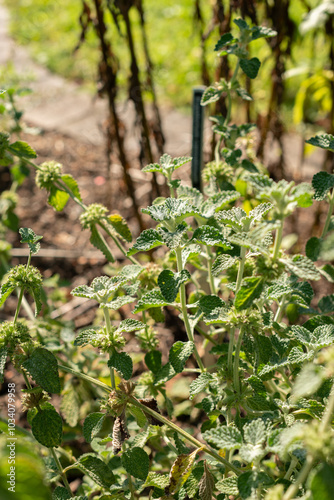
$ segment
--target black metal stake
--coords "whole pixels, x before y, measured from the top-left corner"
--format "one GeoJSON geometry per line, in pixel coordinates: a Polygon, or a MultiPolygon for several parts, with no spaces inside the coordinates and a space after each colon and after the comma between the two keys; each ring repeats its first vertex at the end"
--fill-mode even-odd
{"type": "Polygon", "coordinates": [[[197,189],[201,191],[201,171],[203,159],[203,133],[204,113],[204,109],[201,105],[201,99],[205,89],[205,87],[195,87],[193,90],[193,103],[192,110],[193,114],[192,133],[192,153],[191,174],[192,186],[197,189]]]}

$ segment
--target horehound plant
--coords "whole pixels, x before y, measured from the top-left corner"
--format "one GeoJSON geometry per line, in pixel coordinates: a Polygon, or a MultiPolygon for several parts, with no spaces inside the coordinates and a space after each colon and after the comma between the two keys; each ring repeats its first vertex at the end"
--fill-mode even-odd
{"type": "MultiPolygon", "coordinates": [[[[203,105],[226,94],[229,104],[227,117],[213,117],[217,141],[215,160],[205,170],[203,179],[210,178],[204,194],[181,183],[174,173],[191,159],[162,156],[160,162],[145,166],[144,171],[164,175],[171,194],[143,210],[157,225],[143,231],[127,251],[124,245],[132,239],[130,231],[121,215],[108,215],[103,205],[84,206],[77,183],[54,162],[36,166],[38,185],[49,191],[49,204],[61,210],[70,197],[82,207],[81,223],[91,231],[91,241],[113,262],[110,238],[131,263],[113,269],[113,275],[95,278],[90,285],[76,286],[71,295],[95,300],[101,310],[94,325],[78,332],[73,343],[64,334],[58,348],[46,348],[48,337],[40,334],[31,321],[19,319],[21,302],[25,290],[34,297],[37,314],[40,310],[41,275],[30,263],[12,268],[1,288],[1,305],[17,287],[20,291],[14,320],[2,324],[0,358],[3,371],[8,354],[26,381],[24,404],[34,438],[51,452],[47,470],[55,500],[72,498],[117,499],[242,499],[289,500],[295,498],[322,500],[331,498],[334,467],[333,458],[334,296],[314,297],[312,281],[334,281],[333,254],[333,224],[334,174],[318,172],[310,185],[270,179],[249,150],[251,125],[230,125],[232,94],[250,99],[237,80],[239,68],[252,79],[260,68],[259,59],[248,57],[247,45],[259,37],[275,36],[275,32],[236,20],[240,35],[224,34],[216,49],[238,57],[232,80],[211,86],[203,96],[203,105]],[[284,222],[298,207],[309,208],[314,200],[328,200],[328,213],[320,237],[309,238],[305,254],[288,254],[284,248],[284,222]],[[167,362],[159,348],[159,324],[164,321],[163,308],[174,309],[183,323],[186,338],[172,343],[167,362]],[[184,416],[171,390],[181,379],[190,398],[181,402],[187,411],[184,416]],[[98,411],[89,411],[88,387],[94,387],[99,401],[98,411]],[[68,434],[74,435],[87,443],[75,449],[66,444],[68,434]],[[49,395],[62,393],[61,416],[49,399],[49,395]],[[120,322],[114,311],[132,307],[130,316],[120,322]],[[155,262],[147,264],[142,254],[158,248],[155,262]],[[129,340],[136,337],[142,354],[132,352],[129,340]],[[204,348],[214,356],[214,362],[206,366],[204,348]],[[245,137],[247,147],[244,153],[240,146],[245,137]],[[72,477],[81,478],[74,488],[72,477]],[[85,414],[78,410],[82,402],[85,414]]],[[[22,242],[29,244],[31,255],[39,250],[39,238],[30,228],[21,229],[22,242]]],[[[309,143],[334,152],[334,137],[328,135],[311,138],[309,143]]],[[[28,145],[7,143],[6,154],[31,155],[28,145]]]]}

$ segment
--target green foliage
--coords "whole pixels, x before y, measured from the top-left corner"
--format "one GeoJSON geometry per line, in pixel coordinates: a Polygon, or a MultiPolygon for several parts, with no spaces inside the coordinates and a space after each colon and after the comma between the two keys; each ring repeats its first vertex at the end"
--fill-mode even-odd
{"type": "Polygon", "coordinates": [[[126,471],[133,476],[144,481],[146,480],[149,470],[149,458],[145,451],[141,448],[137,447],[133,447],[122,454],[122,464],[126,471]]]}
{"type": "Polygon", "coordinates": [[[57,360],[53,353],[43,348],[36,348],[32,353],[22,364],[23,367],[40,386],[46,391],[52,393],[60,393],[60,384],[57,360]]]}
{"type": "MultiPolygon", "coordinates": [[[[72,296],[95,301],[99,307],[93,322],[77,333],[68,321],[51,316],[47,307],[43,319],[33,320],[27,303],[28,319],[18,320],[25,291],[35,299],[37,312],[41,310],[41,275],[29,262],[38,249],[40,237],[27,227],[20,230],[21,242],[29,245],[28,264],[14,267],[3,278],[0,299],[2,305],[18,287],[19,291],[14,319],[0,324],[0,377],[4,372],[8,358],[23,375],[26,383],[22,400],[32,430],[20,430],[50,450],[45,480],[53,487],[53,498],[67,499],[74,484],[70,470],[79,469],[80,485],[75,492],[77,497],[144,498],[197,498],[204,500],[234,496],[244,500],[254,498],[291,500],[300,495],[329,498],[331,487],[332,430],[334,401],[332,385],[334,373],[334,296],[328,292],[319,299],[314,293],[312,281],[334,281],[334,269],[325,259],[333,255],[333,174],[318,172],[311,183],[276,182],[265,174],[250,149],[252,124],[230,124],[232,97],[251,98],[237,78],[241,69],[250,79],[256,76],[261,63],[247,47],[257,39],[277,36],[270,28],[252,27],[242,19],[233,20],[239,32],[223,34],[215,49],[223,56],[232,56],[237,60],[231,80],[216,82],[205,91],[202,105],[226,96],[227,116],[212,118],[216,143],[215,156],[204,177],[209,181],[203,193],[172,177],[191,158],[165,155],[143,169],[165,175],[170,197],[160,198],[143,210],[157,225],[144,230],[133,244],[130,229],[120,214],[108,215],[108,209],[99,203],[84,205],[76,181],[53,161],[35,167],[37,185],[48,190],[51,206],[62,210],[67,202],[75,202],[82,211],[80,219],[83,228],[91,231],[91,241],[112,262],[114,244],[132,264],[106,266],[105,274],[72,289],[72,296]],[[308,239],[304,253],[289,253],[284,245],[285,221],[298,208],[306,211],[314,199],[330,202],[321,236],[308,239]],[[165,333],[163,307],[176,336],[173,343],[165,333]],[[47,393],[60,394],[60,415],[53,406],[47,393]],[[239,145],[240,139],[248,141],[245,153],[239,145]],[[167,344],[170,357],[158,346],[167,344]]],[[[28,159],[30,147],[11,142],[9,134],[1,134],[0,146],[6,164],[8,153],[28,159]]],[[[7,194],[2,200],[3,213],[8,215],[15,209],[15,199],[7,194]]],[[[331,150],[331,137],[312,138],[310,143],[331,150]]],[[[0,421],[0,431],[9,433],[11,427],[0,421]]],[[[14,404],[13,391],[8,390],[8,403],[14,404]]]]}
{"type": "Polygon", "coordinates": [[[32,432],[37,441],[43,445],[49,448],[60,446],[62,439],[62,420],[60,416],[54,408],[52,409],[47,409],[38,411],[36,415],[32,421],[32,432]]]}
{"type": "Polygon", "coordinates": [[[110,358],[108,362],[108,366],[111,367],[115,368],[122,376],[125,380],[129,380],[131,378],[133,370],[133,365],[131,357],[126,353],[124,352],[117,353],[115,352],[110,358]]]}

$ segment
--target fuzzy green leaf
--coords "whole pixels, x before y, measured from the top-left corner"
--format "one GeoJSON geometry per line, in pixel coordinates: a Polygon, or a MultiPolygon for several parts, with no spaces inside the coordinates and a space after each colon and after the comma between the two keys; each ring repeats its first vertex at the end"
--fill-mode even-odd
{"type": "Polygon", "coordinates": [[[247,218],[247,214],[246,213],[242,208],[238,207],[234,207],[227,211],[223,211],[219,212],[216,216],[218,220],[224,224],[225,224],[232,227],[237,230],[241,230],[243,227],[243,221],[247,218]]]}
{"type": "Polygon", "coordinates": [[[36,440],[41,444],[49,448],[54,447],[60,446],[62,441],[62,420],[59,414],[53,409],[46,409],[37,412],[36,416],[32,419],[32,432],[36,440]]]}
{"type": "Polygon", "coordinates": [[[70,195],[65,191],[55,186],[52,186],[49,193],[48,203],[57,211],[62,211],[66,205],[70,197],[70,195]]]}
{"type": "Polygon", "coordinates": [[[267,436],[267,429],[264,421],[260,419],[256,419],[245,425],[243,429],[244,433],[244,438],[246,443],[256,446],[256,445],[261,444],[266,440],[267,436]]]}
{"type": "Polygon", "coordinates": [[[219,427],[208,430],[203,433],[203,438],[207,441],[215,446],[220,449],[224,449],[229,450],[239,449],[242,444],[243,440],[240,431],[236,428],[231,426],[227,427],[219,426],[219,427]]]}
{"type": "Polygon", "coordinates": [[[314,199],[320,201],[325,199],[328,191],[334,187],[334,175],[323,171],[314,175],[312,181],[312,185],[315,191],[314,195],[314,199]]]}
{"type": "Polygon", "coordinates": [[[176,372],[170,362],[163,366],[155,373],[154,382],[155,385],[159,384],[163,384],[174,377],[176,374],[176,372]]]}
{"type": "Polygon", "coordinates": [[[84,346],[90,344],[95,340],[97,340],[100,336],[98,329],[96,330],[92,328],[88,328],[88,329],[81,330],[78,335],[74,341],[74,345],[77,346],[84,346]]]}
{"type": "Polygon", "coordinates": [[[249,78],[254,79],[255,79],[258,74],[261,64],[260,60],[258,58],[254,57],[255,58],[247,59],[241,59],[240,62],[240,66],[243,71],[249,78]]]}
{"type": "Polygon", "coordinates": [[[83,426],[83,435],[87,443],[91,443],[91,442],[95,436],[99,433],[103,425],[106,415],[103,413],[99,412],[95,412],[88,415],[85,420],[83,426]]]}
{"type": "Polygon", "coordinates": [[[233,266],[236,260],[236,258],[226,254],[222,254],[217,257],[212,266],[212,272],[213,276],[217,276],[225,270],[228,269],[233,266]]]}
{"type": "Polygon", "coordinates": [[[124,280],[122,279],[130,280],[134,280],[142,273],[145,268],[144,267],[140,265],[131,264],[129,265],[125,265],[117,275],[119,279],[124,280]]]}
{"type": "Polygon", "coordinates": [[[78,394],[76,389],[73,385],[69,385],[62,395],[62,399],[60,407],[60,410],[65,420],[70,427],[74,427],[77,425],[79,418],[80,406],[80,402],[78,394]]]}
{"type": "Polygon", "coordinates": [[[259,38],[268,38],[277,36],[277,32],[276,31],[266,27],[262,26],[255,26],[251,28],[251,32],[252,40],[255,40],[259,38]]]}
{"type": "Polygon", "coordinates": [[[4,304],[6,300],[11,294],[15,289],[15,286],[12,286],[10,283],[6,282],[5,283],[1,285],[0,298],[0,307],[4,304]]]}
{"type": "Polygon", "coordinates": [[[115,260],[113,256],[110,251],[109,247],[106,242],[104,238],[97,228],[96,228],[95,224],[90,225],[91,234],[90,241],[93,246],[100,250],[109,262],[114,262],[115,260]]]}
{"type": "Polygon", "coordinates": [[[333,266],[329,264],[326,264],[319,269],[320,272],[329,282],[334,283],[334,266],[333,266]]]}
{"type": "Polygon", "coordinates": [[[248,471],[243,473],[239,476],[237,481],[238,483],[238,488],[240,496],[244,500],[248,499],[253,493],[255,493],[260,485],[266,486],[270,486],[274,484],[274,480],[269,476],[263,472],[248,471]]]}
{"type": "Polygon", "coordinates": [[[145,482],[145,487],[149,486],[158,488],[163,489],[169,484],[169,478],[167,474],[159,474],[155,472],[149,472],[149,473],[145,482]]]}
{"type": "Polygon", "coordinates": [[[143,329],[146,325],[140,321],[130,318],[128,318],[120,322],[119,326],[116,331],[119,332],[132,332],[134,331],[143,329]]]}
{"type": "Polygon", "coordinates": [[[237,311],[245,309],[251,306],[254,300],[259,297],[262,291],[263,287],[263,281],[262,277],[251,277],[243,279],[243,284],[239,290],[235,298],[235,302],[234,304],[237,311]]]}
{"type": "Polygon", "coordinates": [[[109,467],[100,459],[94,455],[90,454],[86,454],[81,456],[76,465],[80,470],[86,474],[96,483],[100,486],[104,488],[109,489],[111,485],[115,483],[116,479],[113,473],[109,467]]]}
{"type": "Polygon", "coordinates": [[[117,353],[119,352],[115,352],[110,358],[108,361],[108,366],[111,367],[115,368],[121,375],[125,380],[129,380],[131,378],[133,370],[133,363],[131,358],[128,353],[123,352],[117,353]]]}
{"type": "Polygon", "coordinates": [[[169,361],[177,373],[181,373],[185,366],[186,362],[194,350],[195,347],[193,341],[184,342],[178,341],[173,344],[170,350],[169,355],[169,361]]]}
{"type": "Polygon", "coordinates": [[[152,249],[163,244],[163,240],[159,232],[153,229],[146,229],[140,234],[132,248],[130,248],[127,254],[129,256],[133,255],[140,251],[147,251],[152,249]]]}
{"type": "Polygon", "coordinates": [[[193,235],[192,241],[210,246],[216,246],[223,247],[227,249],[231,249],[232,248],[229,242],[225,239],[220,230],[210,226],[202,226],[196,229],[193,235]]]}
{"type": "Polygon", "coordinates": [[[176,227],[175,231],[169,231],[165,228],[163,227],[159,228],[159,233],[164,243],[170,249],[174,249],[180,246],[181,241],[187,229],[187,225],[184,221],[176,227]]]}
{"type": "Polygon", "coordinates": [[[142,212],[147,214],[151,216],[155,221],[162,222],[174,219],[178,223],[187,217],[196,215],[199,211],[194,207],[186,200],[172,198],[168,198],[161,204],[157,205],[153,205],[145,209],[142,209],[142,212]]]}
{"type": "Polygon", "coordinates": [[[291,259],[287,259],[281,260],[290,271],[297,276],[304,279],[319,280],[321,277],[320,273],[311,260],[305,256],[297,254],[291,259]]]}
{"type": "Polygon", "coordinates": [[[119,214],[113,214],[109,216],[108,215],[108,220],[114,229],[126,242],[130,243],[132,240],[132,235],[129,227],[125,219],[119,214]]]}
{"type": "Polygon", "coordinates": [[[248,217],[249,217],[253,220],[260,221],[273,207],[274,206],[270,203],[262,203],[260,204],[250,211],[248,217]]]}
{"type": "Polygon", "coordinates": [[[153,374],[157,374],[161,368],[162,366],[162,353],[159,351],[149,351],[145,356],[145,362],[147,366],[152,372],[153,374]]]}
{"type": "Polygon", "coordinates": [[[329,134],[324,134],[322,135],[318,135],[307,140],[305,142],[314,146],[319,147],[323,149],[329,150],[334,152],[334,136],[329,134]]]}
{"type": "Polygon", "coordinates": [[[195,244],[191,244],[182,249],[182,265],[185,266],[185,265],[190,258],[195,257],[200,253],[201,249],[199,245],[195,244]]]}
{"type": "Polygon", "coordinates": [[[57,360],[53,353],[44,348],[38,347],[32,353],[29,358],[22,363],[23,368],[25,368],[34,380],[38,384],[47,392],[59,394],[61,389],[59,377],[57,360]]]}
{"type": "Polygon", "coordinates": [[[37,254],[40,248],[40,244],[39,241],[44,237],[42,236],[36,235],[32,229],[28,228],[20,228],[19,231],[21,238],[21,243],[27,243],[32,254],[37,254]]]}
{"type": "Polygon", "coordinates": [[[69,174],[64,174],[66,175],[62,175],[61,178],[65,185],[71,190],[75,197],[81,201],[81,197],[77,181],[73,178],[73,176],[69,174]]]}
{"type": "Polygon", "coordinates": [[[201,99],[201,105],[204,106],[217,101],[219,100],[223,92],[224,91],[213,86],[209,86],[204,92],[201,99]]]}
{"type": "Polygon", "coordinates": [[[312,237],[307,241],[306,245],[305,250],[306,255],[310,260],[314,262],[318,260],[321,248],[321,244],[322,240],[316,237],[312,237]]]}
{"type": "Polygon", "coordinates": [[[58,485],[52,493],[52,500],[69,500],[73,499],[73,498],[66,488],[59,486],[58,485]]]}
{"type": "Polygon", "coordinates": [[[216,489],[221,492],[227,495],[232,495],[237,496],[239,493],[237,482],[237,477],[233,476],[235,477],[229,477],[225,479],[221,480],[216,483],[216,489]]]}
{"type": "Polygon", "coordinates": [[[209,373],[205,372],[199,375],[196,379],[192,381],[189,388],[190,398],[192,400],[193,396],[203,391],[208,387],[210,383],[214,381],[214,380],[213,376],[209,373]]]}
{"type": "Polygon", "coordinates": [[[26,158],[30,159],[32,158],[36,158],[37,156],[36,152],[25,142],[21,141],[17,141],[9,145],[8,149],[11,153],[20,158],[26,158]]]}
{"type": "Polygon", "coordinates": [[[136,313],[144,311],[151,308],[157,307],[161,307],[167,305],[168,305],[168,301],[165,300],[165,299],[159,290],[153,290],[149,292],[148,292],[142,296],[142,297],[138,302],[133,312],[136,313]]]}
{"type": "Polygon", "coordinates": [[[228,45],[236,40],[235,39],[231,33],[227,33],[223,34],[215,46],[214,50],[217,51],[221,50],[227,45],[228,45]]]}
{"type": "Polygon", "coordinates": [[[186,282],[191,278],[190,274],[187,270],[183,270],[179,273],[174,273],[173,271],[165,269],[161,272],[158,278],[158,284],[162,295],[167,302],[174,302],[178,294],[179,289],[181,285],[186,282]]]}
{"type": "Polygon", "coordinates": [[[142,448],[136,447],[128,449],[123,453],[121,458],[122,462],[122,465],[128,473],[134,477],[145,481],[149,472],[149,458],[146,452],[142,448]]]}
{"type": "Polygon", "coordinates": [[[334,312],[334,294],[330,294],[332,295],[328,295],[321,298],[318,304],[318,306],[322,313],[326,314],[329,313],[334,312]]]}
{"type": "Polygon", "coordinates": [[[199,483],[198,484],[199,496],[201,500],[212,500],[212,497],[215,486],[215,482],[213,477],[205,461],[204,464],[204,473],[199,483]]]}
{"type": "Polygon", "coordinates": [[[84,285],[78,286],[70,293],[74,296],[97,300],[98,302],[102,302],[107,303],[116,291],[124,284],[129,280],[125,277],[120,274],[119,276],[111,277],[106,276],[102,276],[95,278],[92,282],[90,286],[84,285]]]}

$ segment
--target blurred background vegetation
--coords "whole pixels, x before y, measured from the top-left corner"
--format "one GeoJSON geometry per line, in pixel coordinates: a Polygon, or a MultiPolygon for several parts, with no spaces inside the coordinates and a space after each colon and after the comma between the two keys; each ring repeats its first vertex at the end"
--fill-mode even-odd
{"type": "MultiPolygon", "coordinates": [[[[145,31],[153,64],[153,74],[160,103],[187,109],[191,101],[191,86],[212,82],[219,62],[213,50],[222,29],[229,30],[232,19],[241,16],[250,17],[259,24],[264,24],[279,31],[279,49],[284,56],[282,76],[284,83],[284,94],[281,99],[281,110],[289,126],[303,122],[312,122],[325,119],[332,106],[333,61],[329,60],[333,49],[333,2],[314,0],[281,0],[239,1],[163,0],[123,1],[102,2],[108,32],[107,36],[120,63],[118,78],[119,98],[123,99],[129,76],[130,58],[127,45],[125,23],[120,15],[117,20],[118,25],[113,21],[111,10],[119,4],[130,4],[129,15],[140,68],[144,73],[146,62],[142,46],[139,10],[136,5],[143,9],[145,20],[145,31]],[[308,14],[308,22],[302,22],[308,14]]],[[[28,47],[34,58],[54,72],[82,83],[93,91],[98,77],[98,65],[100,60],[99,41],[92,26],[88,26],[83,43],[78,47],[82,29],[79,20],[85,5],[92,9],[95,3],[79,0],[4,0],[11,14],[11,31],[17,42],[28,47]]],[[[274,43],[262,39],[253,44],[254,53],[263,62],[261,77],[252,90],[255,117],[258,113],[265,114],[268,109],[273,82],[271,77],[279,51],[274,43]]]]}

